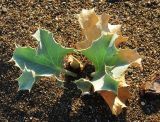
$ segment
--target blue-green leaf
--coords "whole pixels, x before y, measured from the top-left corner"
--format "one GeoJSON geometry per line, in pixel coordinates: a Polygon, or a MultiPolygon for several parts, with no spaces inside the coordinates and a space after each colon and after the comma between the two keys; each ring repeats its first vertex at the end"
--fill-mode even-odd
{"type": "Polygon", "coordinates": [[[54,40],[51,33],[49,31],[40,29],[33,35],[36,38],[39,43],[39,46],[37,50],[30,47],[17,47],[15,51],[14,50],[13,58],[17,65],[23,70],[25,65],[28,69],[35,71],[36,75],[44,76],[42,75],[51,75],[53,74],[58,75],[62,70],[63,66],[62,61],[63,63],[63,58],[69,53],[73,52],[73,49],[71,48],[67,48],[63,47],[54,40]]]}
{"type": "Polygon", "coordinates": [[[94,85],[94,90],[97,91],[111,91],[116,94],[118,93],[118,89],[119,81],[118,80],[113,78],[112,76],[107,73],[105,75],[100,78],[96,80],[92,81],[93,87],[94,85]]]}
{"type": "Polygon", "coordinates": [[[43,55],[53,64],[57,67],[62,68],[62,63],[64,56],[65,56],[69,53],[72,53],[73,51],[73,49],[71,48],[66,48],[62,47],[59,43],[58,44],[52,36],[52,33],[46,30],[38,29],[40,30],[37,30],[35,34],[32,36],[36,38],[39,43],[39,46],[37,51],[38,55],[43,55]]]}
{"type": "Polygon", "coordinates": [[[88,80],[86,80],[82,78],[73,82],[77,85],[77,86],[82,92],[83,93],[90,92],[91,91],[93,86],[91,82],[88,80]]]}
{"type": "Polygon", "coordinates": [[[36,74],[36,75],[40,76],[47,75],[52,75],[53,73],[58,74],[59,72],[59,71],[54,64],[49,61],[44,55],[38,55],[36,54],[36,50],[30,47],[19,47],[14,51],[13,58],[18,66],[19,66],[23,71],[26,66],[29,69],[33,70],[36,74]]]}
{"type": "MultiPolygon", "coordinates": [[[[36,33],[32,36],[36,38],[39,43],[39,45],[37,49],[36,49],[29,47],[16,47],[12,58],[15,62],[18,67],[20,67],[21,70],[25,70],[25,75],[26,73],[25,67],[29,70],[30,70],[36,73],[34,74],[37,76],[59,75],[60,72],[64,72],[74,76],[75,74],[69,71],[63,69],[63,60],[65,56],[69,53],[75,52],[74,51],[74,49],[70,48],[66,48],[57,43],[52,36],[51,32],[42,29],[38,29],[36,33]]],[[[21,83],[23,79],[26,82],[27,79],[28,81],[27,77],[25,77],[21,78],[21,83]]],[[[23,84],[24,89],[25,88],[30,88],[26,86],[25,85],[25,84],[23,84]]],[[[27,83],[26,85],[28,85],[27,83]]]]}
{"type": "Polygon", "coordinates": [[[32,87],[35,81],[35,75],[33,71],[29,70],[26,68],[24,68],[22,75],[17,79],[18,81],[19,86],[19,90],[31,90],[32,87]]]}
{"type": "Polygon", "coordinates": [[[95,80],[98,76],[98,78],[104,75],[105,73],[105,66],[114,68],[117,67],[126,65],[130,65],[132,63],[137,61],[140,57],[136,50],[126,49],[119,49],[115,46],[121,41],[124,41],[121,39],[123,39],[122,37],[116,34],[107,33],[103,33],[101,37],[94,41],[90,47],[86,49],[80,50],[80,52],[88,58],[95,66],[95,74],[94,76],[95,80]]]}
{"type": "Polygon", "coordinates": [[[114,93],[115,94],[119,93],[118,92],[118,87],[120,80],[118,79],[113,78],[110,74],[106,73],[104,74],[106,75],[104,75],[100,78],[96,80],[94,80],[92,81],[81,78],[81,79],[74,81],[74,82],[77,86],[82,92],[82,93],[86,92],[90,92],[92,89],[93,87],[94,91],[110,91],[114,93]]]}

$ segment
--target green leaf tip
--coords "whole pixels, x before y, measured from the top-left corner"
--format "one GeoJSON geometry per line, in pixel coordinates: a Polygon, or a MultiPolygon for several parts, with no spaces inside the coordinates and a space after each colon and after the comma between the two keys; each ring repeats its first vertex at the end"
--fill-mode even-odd
{"type": "Polygon", "coordinates": [[[35,81],[35,73],[33,71],[29,70],[25,67],[21,76],[17,79],[18,81],[19,86],[19,90],[29,90],[30,91],[35,81]]]}
{"type": "Polygon", "coordinates": [[[82,92],[82,93],[86,93],[86,92],[90,93],[93,87],[92,83],[91,82],[91,81],[81,78],[81,79],[74,81],[74,82],[77,86],[82,92]]]}
{"type": "Polygon", "coordinates": [[[92,83],[94,87],[94,91],[111,91],[115,93],[116,95],[118,93],[118,89],[119,81],[118,80],[113,78],[112,76],[107,73],[105,75],[98,79],[91,82],[92,83]]]}

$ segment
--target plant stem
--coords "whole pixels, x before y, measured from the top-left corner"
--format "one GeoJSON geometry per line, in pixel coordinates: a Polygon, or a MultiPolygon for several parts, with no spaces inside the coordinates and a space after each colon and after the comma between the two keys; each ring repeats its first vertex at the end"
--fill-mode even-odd
{"type": "Polygon", "coordinates": [[[68,75],[73,77],[77,77],[77,74],[73,73],[73,72],[63,69],[62,72],[68,75]]]}

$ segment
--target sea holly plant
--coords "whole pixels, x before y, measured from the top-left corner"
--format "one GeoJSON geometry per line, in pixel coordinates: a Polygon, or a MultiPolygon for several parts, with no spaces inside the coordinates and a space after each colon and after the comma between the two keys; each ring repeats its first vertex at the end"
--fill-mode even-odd
{"type": "Polygon", "coordinates": [[[125,102],[130,96],[128,89],[129,86],[126,84],[125,77],[125,72],[129,66],[134,65],[135,67],[135,64],[141,67],[141,58],[138,53],[134,50],[128,49],[120,49],[118,45],[128,40],[128,37],[122,36],[121,31],[121,25],[112,25],[108,23],[110,16],[104,13],[102,15],[98,15],[94,12],[94,8],[90,10],[84,10],[79,14],[77,15],[79,23],[86,38],[85,40],[76,44],[77,49],[69,48],[64,47],[57,43],[50,32],[46,30],[42,29],[38,29],[33,36],[38,42],[38,48],[24,47],[16,46],[12,59],[14,60],[16,65],[22,70],[22,75],[17,79],[19,84],[19,90],[30,90],[39,77],[44,76],[54,76],[57,80],[58,86],[62,86],[65,81],[59,80],[59,74],[64,73],[73,77],[75,77],[78,75],[64,68],[63,61],[65,56],[69,57],[67,61],[75,70],[79,67],[82,71],[84,67],[82,63],[71,54],[76,53],[80,53],[82,54],[91,61],[95,68],[95,72],[91,73],[92,80],[81,78],[78,80],[73,81],[82,92],[82,93],[86,93],[98,92],[109,106],[113,114],[117,115],[120,114],[123,108],[126,107],[125,102]]]}

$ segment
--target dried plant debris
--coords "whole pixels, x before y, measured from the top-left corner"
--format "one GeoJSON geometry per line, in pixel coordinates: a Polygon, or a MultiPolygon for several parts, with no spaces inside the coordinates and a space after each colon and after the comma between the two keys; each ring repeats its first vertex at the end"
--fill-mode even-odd
{"type": "Polygon", "coordinates": [[[74,69],[81,69],[81,71],[84,67],[81,61],[78,60],[78,59],[71,55],[69,55],[66,61],[68,63],[69,63],[70,66],[74,69]]]}
{"type": "Polygon", "coordinates": [[[156,95],[160,95],[160,74],[158,73],[156,73],[152,75],[150,80],[149,80],[144,84],[142,86],[142,90],[146,93],[144,94],[156,95]]]}
{"type": "Polygon", "coordinates": [[[83,9],[80,14],[77,15],[77,17],[83,32],[86,38],[86,40],[78,43],[76,45],[77,48],[80,49],[88,48],[92,43],[94,41],[101,36],[102,32],[107,32],[121,34],[121,25],[112,25],[109,23],[108,23],[111,16],[107,14],[103,13],[102,15],[97,15],[94,10],[95,9],[91,9],[89,10],[83,9]]]}

